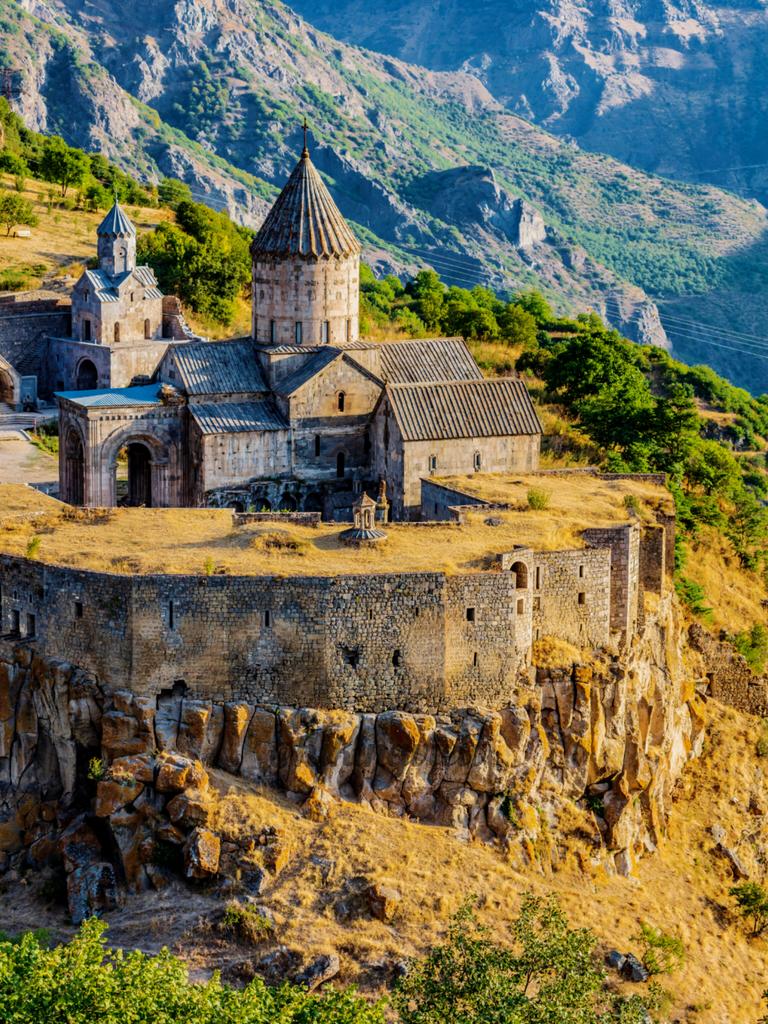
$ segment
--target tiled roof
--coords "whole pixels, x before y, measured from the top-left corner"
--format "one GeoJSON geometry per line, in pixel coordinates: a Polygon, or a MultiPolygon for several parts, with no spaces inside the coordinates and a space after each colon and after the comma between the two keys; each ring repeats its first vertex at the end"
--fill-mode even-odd
{"type": "Polygon", "coordinates": [[[361,247],[333,200],[328,190],[311,161],[306,147],[297,165],[253,241],[251,250],[254,256],[293,257],[347,256],[361,253],[361,247]]]}
{"type": "Polygon", "coordinates": [[[180,376],[179,386],[190,395],[204,395],[265,392],[269,390],[262,375],[251,340],[236,341],[192,342],[173,346],[173,357],[180,376]]]}
{"type": "Polygon", "coordinates": [[[85,276],[97,299],[102,302],[119,302],[118,286],[122,284],[127,278],[133,278],[144,291],[147,298],[163,298],[162,292],[157,288],[157,281],[151,268],[144,266],[140,266],[127,274],[113,279],[99,268],[85,271],[85,276]]]}
{"type": "Polygon", "coordinates": [[[160,404],[159,391],[162,385],[155,382],[155,384],[118,389],[108,389],[84,391],[57,392],[55,397],[65,399],[85,408],[150,406],[160,404]]]}
{"type": "Polygon", "coordinates": [[[104,235],[117,237],[122,236],[135,236],[136,231],[134,226],[123,210],[118,201],[115,201],[113,206],[97,229],[97,235],[102,236],[104,235]]]}
{"type": "Polygon", "coordinates": [[[461,337],[445,339],[393,342],[380,345],[381,375],[385,381],[396,384],[459,380],[480,380],[483,376],[461,337]]]}
{"type": "Polygon", "coordinates": [[[543,431],[529,394],[523,382],[513,378],[493,380],[477,380],[389,386],[388,393],[393,411],[404,440],[443,440],[537,434],[543,431]]]}
{"type": "Polygon", "coordinates": [[[189,409],[203,434],[222,434],[248,432],[288,430],[288,424],[274,407],[266,400],[240,403],[191,403],[189,409]]]}

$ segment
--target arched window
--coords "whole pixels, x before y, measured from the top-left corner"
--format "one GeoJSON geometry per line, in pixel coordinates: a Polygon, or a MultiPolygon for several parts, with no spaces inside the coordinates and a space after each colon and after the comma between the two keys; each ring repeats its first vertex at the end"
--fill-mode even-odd
{"type": "Polygon", "coordinates": [[[277,335],[276,323],[274,320],[270,320],[270,340],[273,345],[276,341],[277,335]]]}
{"type": "Polygon", "coordinates": [[[301,322],[295,322],[295,342],[297,345],[301,345],[303,340],[303,326],[301,322]]]}
{"type": "Polygon", "coordinates": [[[336,461],[337,465],[336,474],[338,478],[343,478],[345,474],[345,453],[340,451],[337,455],[337,459],[336,461]]]}
{"type": "Polygon", "coordinates": [[[337,407],[339,412],[344,412],[345,408],[346,396],[344,391],[340,391],[337,396],[337,407]]]}
{"type": "Polygon", "coordinates": [[[116,323],[114,326],[114,342],[117,343],[120,341],[120,324],[116,323]]]}
{"type": "Polygon", "coordinates": [[[515,576],[515,583],[516,589],[526,589],[528,585],[528,569],[524,562],[516,562],[511,567],[511,571],[515,576]]]}
{"type": "Polygon", "coordinates": [[[151,323],[149,318],[144,320],[144,339],[151,339],[151,323]]]}
{"type": "Polygon", "coordinates": [[[78,366],[76,380],[76,390],[95,390],[98,385],[98,373],[95,365],[90,359],[83,359],[78,366]]]}
{"type": "Polygon", "coordinates": [[[482,457],[480,452],[476,451],[474,454],[474,468],[475,472],[480,472],[482,465],[482,457]]]}

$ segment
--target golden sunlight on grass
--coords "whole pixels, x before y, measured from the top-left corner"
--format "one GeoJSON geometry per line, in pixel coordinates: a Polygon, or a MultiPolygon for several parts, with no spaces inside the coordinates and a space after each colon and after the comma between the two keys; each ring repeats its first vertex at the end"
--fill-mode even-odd
{"type": "Polygon", "coordinates": [[[698,541],[690,544],[687,560],[682,574],[703,587],[705,594],[705,604],[711,608],[711,625],[736,633],[748,628],[754,623],[766,622],[767,615],[765,603],[768,599],[768,590],[762,576],[742,567],[730,541],[716,527],[700,527],[698,541]]]}
{"type": "Polygon", "coordinates": [[[484,512],[471,513],[465,525],[447,523],[421,526],[392,524],[387,527],[388,538],[380,548],[360,550],[343,545],[338,538],[344,526],[326,523],[317,527],[271,522],[235,527],[229,510],[191,509],[110,509],[95,515],[55,503],[31,489],[0,486],[0,550],[23,556],[32,537],[40,535],[38,558],[58,564],[107,571],[190,573],[221,571],[231,574],[322,575],[362,572],[421,571],[467,571],[490,568],[495,556],[518,545],[550,550],[581,545],[580,532],[585,528],[629,521],[630,516],[624,497],[632,495],[642,512],[645,503],[655,506],[671,500],[665,489],[636,481],[600,481],[586,474],[566,477],[478,477],[449,481],[480,492],[491,500],[511,502],[516,510],[493,514],[499,525],[490,525],[484,512]],[[545,489],[550,495],[548,508],[537,512],[528,508],[527,495],[530,488],[545,489]],[[19,517],[17,513],[25,509],[40,515],[19,517]]]}

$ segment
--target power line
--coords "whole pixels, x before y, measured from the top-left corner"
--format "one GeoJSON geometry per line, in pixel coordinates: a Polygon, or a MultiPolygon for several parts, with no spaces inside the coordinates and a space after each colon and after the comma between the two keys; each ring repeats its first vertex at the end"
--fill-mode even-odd
{"type": "MultiPolygon", "coordinates": [[[[752,344],[768,345],[768,338],[723,328],[670,315],[660,312],[661,323],[669,323],[671,329],[698,328],[721,336],[725,339],[733,338],[734,340],[752,344]]],[[[617,300],[608,298],[606,302],[606,308],[611,307],[624,318],[623,310],[617,300]]]]}

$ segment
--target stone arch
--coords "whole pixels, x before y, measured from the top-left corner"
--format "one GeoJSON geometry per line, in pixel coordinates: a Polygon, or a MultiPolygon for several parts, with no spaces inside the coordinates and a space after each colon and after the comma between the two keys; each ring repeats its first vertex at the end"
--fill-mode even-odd
{"type": "Polygon", "coordinates": [[[515,575],[515,583],[516,589],[527,589],[528,585],[528,567],[524,562],[519,561],[512,564],[509,571],[515,575]]]}
{"type": "Polygon", "coordinates": [[[85,503],[85,468],[84,447],[80,431],[74,426],[70,424],[65,432],[62,445],[63,456],[62,461],[63,477],[62,482],[62,498],[72,505],[81,506],[85,503]]]}
{"type": "MultiPolygon", "coordinates": [[[[137,429],[137,425],[129,424],[106,439],[102,448],[100,462],[104,468],[106,491],[104,504],[113,506],[117,504],[117,480],[118,456],[122,449],[128,449],[133,445],[140,445],[147,451],[147,455],[134,450],[133,474],[137,485],[142,478],[145,482],[147,473],[149,477],[149,493],[143,496],[149,498],[152,507],[166,507],[168,503],[168,472],[171,459],[170,443],[162,437],[137,429]]],[[[147,504],[138,492],[130,493],[131,465],[129,461],[128,473],[129,479],[128,501],[139,500],[139,504],[147,504]]],[[[131,454],[128,450],[129,460],[131,454]]]]}
{"type": "Polygon", "coordinates": [[[0,356],[0,404],[6,404],[14,406],[20,404],[20,379],[19,375],[10,363],[0,356]]]}
{"type": "Polygon", "coordinates": [[[127,503],[129,507],[142,507],[151,508],[153,504],[152,497],[152,456],[150,450],[143,441],[132,441],[126,446],[128,461],[128,490],[127,503]]]}
{"type": "Polygon", "coordinates": [[[98,372],[96,367],[92,360],[88,358],[84,358],[79,363],[77,367],[76,380],[76,390],[95,390],[98,386],[98,372]]]}
{"type": "Polygon", "coordinates": [[[294,512],[298,510],[298,504],[296,498],[292,494],[284,493],[280,500],[280,510],[294,512]]]}

